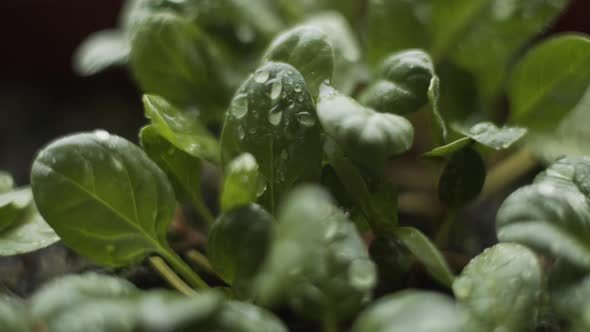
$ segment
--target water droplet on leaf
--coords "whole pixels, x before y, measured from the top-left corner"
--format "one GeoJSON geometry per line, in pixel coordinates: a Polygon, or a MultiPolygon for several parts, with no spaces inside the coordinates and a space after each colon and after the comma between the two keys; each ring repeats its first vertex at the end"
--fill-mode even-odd
{"type": "Polygon", "coordinates": [[[270,75],[269,71],[263,70],[261,70],[256,73],[254,77],[254,80],[259,83],[265,83],[268,79],[270,75]]]}
{"type": "Polygon", "coordinates": [[[243,117],[247,114],[248,110],[248,100],[246,96],[247,95],[238,95],[232,104],[231,114],[238,119],[239,119],[243,117]]]}
{"type": "Polygon", "coordinates": [[[272,85],[271,89],[271,93],[270,95],[271,99],[275,100],[279,98],[281,94],[282,90],[282,85],[281,81],[275,81],[272,85]]]}
{"type": "Polygon", "coordinates": [[[316,120],[315,118],[311,113],[307,112],[300,112],[296,114],[296,118],[298,122],[302,125],[306,127],[311,127],[315,125],[316,124],[316,120]]]}

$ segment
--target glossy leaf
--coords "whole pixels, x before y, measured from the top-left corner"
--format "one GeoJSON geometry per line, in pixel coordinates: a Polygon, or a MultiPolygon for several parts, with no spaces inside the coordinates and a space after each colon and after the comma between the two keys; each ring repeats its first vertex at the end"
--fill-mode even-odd
{"type": "Polygon", "coordinates": [[[482,122],[474,125],[470,128],[464,128],[459,126],[455,126],[454,129],[460,133],[487,147],[497,150],[507,149],[522,138],[527,132],[526,128],[511,126],[504,126],[500,128],[490,122],[482,122]]]}
{"type": "Polygon", "coordinates": [[[0,194],[2,194],[11,191],[14,187],[14,181],[11,175],[3,171],[0,171],[0,194]]]}
{"type": "Polygon", "coordinates": [[[505,77],[509,65],[516,54],[524,46],[536,35],[544,31],[547,27],[568,4],[568,0],[547,1],[543,0],[515,1],[493,0],[451,0],[447,1],[433,1],[431,25],[430,29],[431,35],[433,56],[438,62],[444,58],[450,59],[458,65],[474,73],[477,79],[479,90],[485,98],[495,97],[505,77]],[[486,52],[481,48],[484,41],[486,52]]]}
{"type": "Polygon", "coordinates": [[[411,148],[414,136],[414,131],[410,121],[400,116],[392,114],[380,113],[361,105],[351,98],[341,94],[328,85],[324,83],[317,106],[318,116],[322,126],[328,136],[335,140],[341,148],[345,150],[348,156],[355,161],[378,168],[389,158],[402,154],[411,148]]]}
{"type": "Polygon", "coordinates": [[[86,76],[93,75],[113,66],[126,64],[130,53],[129,43],[124,33],[118,30],[104,30],[93,34],[86,39],[78,48],[74,56],[74,68],[79,75],[86,76]]]}
{"type": "Polygon", "coordinates": [[[412,227],[399,227],[394,233],[393,235],[400,240],[403,244],[425,267],[432,277],[445,286],[451,287],[454,279],[453,273],[441,253],[431,241],[421,232],[417,229],[412,227]]]}
{"type": "Polygon", "coordinates": [[[31,179],[35,201],[42,215],[66,244],[81,254],[103,265],[115,267],[137,262],[149,254],[156,252],[165,253],[169,251],[166,239],[166,231],[171,222],[175,208],[174,192],[165,175],[157,166],[141,149],[124,139],[103,131],[97,131],[64,137],[50,144],[41,151],[33,164],[31,179]]]}
{"type": "Polygon", "coordinates": [[[254,157],[248,153],[244,153],[231,161],[227,166],[225,176],[221,198],[221,207],[222,211],[229,211],[233,209],[242,207],[256,201],[257,198],[265,185],[264,181],[259,171],[259,167],[254,157]]]}
{"type": "Polygon", "coordinates": [[[542,288],[542,273],[540,265],[535,254],[525,247],[517,244],[506,244],[502,243],[486,250],[470,262],[453,284],[453,290],[457,299],[465,305],[469,314],[469,331],[492,331],[496,330],[515,331],[521,331],[528,330],[535,318],[536,306],[539,302],[542,288]]]}
{"type": "Polygon", "coordinates": [[[207,129],[202,123],[197,112],[184,111],[173,105],[161,97],[150,95],[144,95],[143,101],[146,117],[150,119],[153,126],[159,134],[179,149],[197,158],[206,160],[218,164],[220,160],[220,146],[216,139],[207,129]]]}
{"type": "Polygon", "coordinates": [[[212,226],[209,232],[207,251],[210,263],[215,271],[223,280],[232,285],[237,294],[246,297],[249,284],[260,268],[266,257],[270,245],[274,222],[273,217],[260,206],[255,204],[250,204],[245,206],[238,207],[220,216],[212,226]]]}
{"type": "Polygon", "coordinates": [[[438,293],[426,291],[408,290],[385,296],[377,301],[360,314],[353,326],[352,332],[387,332],[402,331],[425,332],[452,332],[463,331],[465,315],[462,307],[457,305],[448,297],[438,293]]]}
{"type": "Polygon", "coordinates": [[[32,201],[32,195],[29,188],[24,188],[17,191],[0,195],[0,199],[9,195],[13,200],[7,205],[8,209],[0,208],[0,223],[3,223],[4,227],[0,232],[0,256],[11,256],[29,253],[46,247],[59,241],[60,239],[53,230],[40,215],[32,201]]]}
{"type": "Polygon", "coordinates": [[[590,172],[590,159],[586,157],[564,157],[553,164],[544,172],[538,175],[534,183],[519,189],[509,196],[504,202],[497,213],[496,222],[498,237],[501,241],[520,243],[555,257],[561,258],[574,265],[586,269],[590,269],[590,251],[588,247],[590,236],[588,229],[590,222],[590,208],[587,201],[590,185],[588,181],[590,172]]]}
{"type": "MultiPolygon", "coordinates": [[[[380,66],[377,78],[363,93],[360,98],[360,102],[380,112],[406,115],[417,111],[429,102],[429,89],[434,93],[438,93],[438,83],[431,83],[435,76],[433,62],[429,55],[423,51],[414,49],[398,52],[387,57],[380,66]]],[[[438,99],[434,94],[432,99],[438,99]]]]}
{"type": "Polygon", "coordinates": [[[423,153],[423,157],[436,158],[445,158],[449,157],[473,143],[472,139],[468,137],[464,137],[446,145],[438,147],[424,154],[423,153]]]}
{"type": "Polygon", "coordinates": [[[459,207],[467,203],[479,195],[483,187],[486,176],[486,169],[485,164],[478,152],[468,147],[466,147],[454,153],[445,166],[439,180],[438,187],[438,195],[440,200],[450,207],[459,207]]]}
{"type": "Polygon", "coordinates": [[[279,62],[286,63],[294,67],[305,79],[308,91],[315,99],[319,94],[319,88],[323,81],[331,81],[334,70],[334,51],[327,35],[318,28],[311,25],[303,25],[292,29],[285,32],[276,37],[270,45],[263,57],[263,61],[279,62]],[[313,53],[313,57],[308,56],[313,53]]]}
{"type": "Polygon", "coordinates": [[[334,69],[332,83],[335,88],[345,94],[352,93],[363,73],[360,63],[362,52],[358,41],[350,25],[343,16],[336,12],[332,11],[327,11],[312,16],[303,24],[315,27],[325,33],[332,46],[334,53],[334,69]]]}
{"type": "Polygon", "coordinates": [[[512,112],[511,118],[514,123],[526,126],[537,131],[548,130],[553,130],[561,119],[581,100],[589,85],[590,71],[590,39],[581,35],[563,35],[547,40],[530,51],[516,67],[509,83],[509,94],[512,112]]]}
{"type": "Polygon", "coordinates": [[[375,266],[369,259],[363,243],[354,226],[333,204],[326,192],[314,186],[304,186],[296,189],[285,199],[279,211],[278,223],[271,247],[270,254],[256,280],[255,289],[262,304],[273,305],[286,302],[297,313],[315,320],[324,320],[327,316],[334,320],[340,320],[349,317],[356,312],[369,296],[376,280],[375,266]]]}
{"type": "Polygon", "coordinates": [[[266,191],[260,199],[264,206],[273,213],[276,205],[283,195],[296,183],[319,179],[322,154],[320,140],[320,131],[312,99],[304,80],[297,70],[288,64],[269,62],[257,70],[239,89],[227,113],[222,135],[222,145],[224,164],[245,152],[252,154],[258,163],[262,175],[267,185],[266,191]]]}

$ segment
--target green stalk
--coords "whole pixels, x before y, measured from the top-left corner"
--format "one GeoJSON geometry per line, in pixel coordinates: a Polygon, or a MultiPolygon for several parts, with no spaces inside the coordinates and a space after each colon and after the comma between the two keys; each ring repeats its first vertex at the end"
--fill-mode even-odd
{"type": "Polygon", "coordinates": [[[208,289],[209,287],[205,281],[184,262],[172,249],[166,249],[162,248],[159,252],[162,257],[193,287],[197,289],[208,289]]]}
{"type": "Polygon", "coordinates": [[[152,266],[161,276],[161,277],[167,281],[169,285],[176,289],[181,293],[188,296],[194,295],[195,291],[188,286],[166,263],[162,258],[157,256],[149,257],[149,260],[152,266]]]}

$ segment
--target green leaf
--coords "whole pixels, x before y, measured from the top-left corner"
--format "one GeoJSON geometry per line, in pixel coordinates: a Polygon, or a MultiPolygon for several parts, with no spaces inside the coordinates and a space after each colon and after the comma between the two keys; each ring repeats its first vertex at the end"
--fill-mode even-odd
{"type": "Polygon", "coordinates": [[[551,306],[562,318],[566,318],[572,326],[578,327],[580,331],[587,330],[590,325],[590,317],[586,314],[590,309],[590,303],[588,299],[590,295],[590,277],[588,277],[587,272],[569,264],[562,259],[558,259],[551,267],[548,279],[548,286],[550,293],[551,306]]]}
{"type": "Polygon", "coordinates": [[[0,256],[10,256],[23,254],[35,251],[46,247],[59,241],[60,239],[40,215],[32,201],[32,195],[29,187],[0,195],[0,200],[4,198],[10,198],[10,203],[6,206],[0,208],[0,222],[4,226],[0,233],[0,256]]]}
{"type": "Polygon", "coordinates": [[[368,0],[368,23],[367,48],[369,65],[374,68],[387,56],[394,52],[412,48],[426,48],[428,45],[428,37],[424,22],[425,17],[427,18],[431,5],[432,0],[396,0],[390,1],[368,0]]]}
{"type": "Polygon", "coordinates": [[[454,126],[453,128],[458,132],[466,136],[483,145],[496,150],[506,149],[510,147],[527,133],[527,129],[525,128],[513,126],[504,126],[500,129],[494,124],[490,122],[481,122],[474,125],[470,128],[464,128],[460,126],[454,126]]]}
{"type": "Polygon", "coordinates": [[[452,155],[468,146],[473,143],[472,139],[468,137],[464,137],[455,141],[443,146],[438,147],[422,155],[423,157],[434,158],[446,158],[452,155]]]}
{"type": "Polygon", "coordinates": [[[469,147],[465,147],[452,155],[444,168],[439,180],[438,187],[438,195],[440,200],[450,207],[455,208],[464,205],[479,195],[483,187],[486,176],[486,169],[485,164],[478,152],[469,147]]]}
{"type": "Polygon", "coordinates": [[[310,24],[296,27],[281,34],[275,38],[268,48],[263,58],[263,62],[281,62],[286,63],[292,66],[304,77],[308,90],[315,99],[318,95],[320,86],[322,82],[331,80],[334,70],[334,51],[327,35],[319,29],[310,24]]]}
{"type": "Polygon", "coordinates": [[[128,40],[124,33],[118,30],[103,30],[90,35],[78,48],[74,56],[74,68],[79,75],[86,76],[93,75],[113,66],[123,65],[127,63],[130,50],[128,40]]]}
{"type": "Polygon", "coordinates": [[[399,239],[391,236],[384,235],[380,235],[372,241],[369,248],[370,257],[375,263],[378,269],[379,285],[386,288],[387,291],[396,291],[405,287],[405,281],[415,261],[414,255],[407,249],[399,239]]]}
{"type": "Polygon", "coordinates": [[[369,259],[363,242],[352,223],[334,205],[328,194],[318,187],[309,185],[295,188],[282,204],[279,213],[278,222],[268,258],[255,281],[255,290],[261,303],[269,305],[288,304],[296,313],[315,320],[339,320],[351,317],[369,297],[376,280],[375,266],[369,259]]]}
{"type": "Polygon", "coordinates": [[[251,304],[237,301],[228,301],[216,319],[215,324],[211,330],[218,329],[221,331],[236,332],[289,332],[284,325],[273,313],[251,304]]]}
{"type": "Polygon", "coordinates": [[[388,159],[408,151],[412,146],[414,135],[413,127],[408,120],[400,116],[392,114],[380,113],[361,105],[351,98],[339,93],[327,84],[321,86],[322,91],[317,106],[317,111],[322,127],[328,136],[335,140],[351,159],[369,166],[378,168],[388,159]]]}
{"type": "Polygon", "coordinates": [[[251,280],[259,270],[267,254],[270,245],[274,222],[273,217],[260,206],[256,204],[250,204],[245,206],[238,207],[220,216],[212,226],[209,231],[207,250],[210,263],[215,271],[222,279],[231,285],[238,295],[242,297],[246,296],[251,280]]]}
{"type": "Polygon", "coordinates": [[[259,171],[259,167],[254,157],[248,153],[244,153],[231,161],[227,167],[221,197],[221,207],[222,211],[227,211],[244,206],[256,201],[257,198],[261,193],[266,185],[259,171]]]}
{"type": "Polygon", "coordinates": [[[103,265],[114,267],[126,265],[137,262],[149,254],[158,252],[166,255],[170,251],[166,239],[166,233],[176,207],[173,190],[164,173],[141,149],[123,138],[101,131],[85,133],[64,137],[50,144],[40,152],[33,164],[31,178],[35,201],[42,215],[66,244],[79,253],[103,265]]]}
{"type": "Polygon", "coordinates": [[[399,227],[392,235],[399,239],[403,244],[425,267],[432,277],[445,286],[451,287],[454,279],[453,273],[441,253],[431,241],[421,232],[417,229],[412,227],[399,227]]]}
{"type": "Polygon", "coordinates": [[[33,332],[33,328],[30,319],[25,303],[16,299],[1,295],[0,296],[0,330],[14,332],[33,332]]]}
{"type": "Polygon", "coordinates": [[[385,59],[380,66],[377,78],[363,93],[360,98],[360,102],[380,112],[398,114],[404,115],[415,112],[425,105],[429,102],[429,91],[432,96],[432,100],[436,101],[438,92],[438,81],[431,83],[435,76],[434,71],[434,65],[429,55],[422,50],[412,49],[392,54],[385,59]]]}
{"type": "Polygon", "coordinates": [[[590,222],[590,207],[587,202],[590,191],[590,157],[564,157],[555,162],[544,172],[538,175],[533,184],[519,189],[510,195],[504,202],[498,211],[496,219],[498,238],[504,242],[514,242],[523,244],[551,256],[561,258],[574,265],[587,270],[590,269],[590,234],[588,226],[590,222]]]}
{"type": "Polygon", "coordinates": [[[543,278],[540,265],[534,253],[521,245],[501,243],[486,250],[470,262],[453,284],[453,290],[456,297],[467,309],[469,316],[470,331],[524,331],[529,329],[535,319],[536,307],[540,299],[543,278]]]}
{"type": "Polygon", "coordinates": [[[305,21],[304,25],[316,27],[325,33],[333,48],[334,54],[334,67],[332,83],[335,88],[345,94],[349,94],[353,92],[363,73],[360,63],[362,52],[358,41],[350,25],[343,16],[336,12],[332,11],[321,12],[312,16],[305,21]]]}
{"type": "Polygon", "coordinates": [[[319,179],[322,154],[320,140],[320,131],[312,99],[304,80],[297,70],[288,64],[269,62],[257,70],[239,89],[227,113],[222,135],[222,147],[224,164],[245,152],[252,154],[257,161],[267,186],[267,190],[261,198],[262,204],[273,214],[277,201],[296,183],[319,179]]]}
{"type": "Polygon", "coordinates": [[[14,186],[14,181],[11,175],[10,174],[3,171],[0,171],[0,194],[2,194],[13,190],[14,186]]]}
{"type": "Polygon", "coordinates": [[[408,290],[388,295],[378,300],[362,312],[352,328],[352,332],[385,332],[402,331],[425,332],[451,332],[464,331],[465,314],[463,308],[455,304],[449,297],[433,292],[427,291],[408,290]]]}
{"type": "Polygon", "coordinates": [[[582,98],[590,84],[590,41],[586,36],[566,34],[549,39],[532,49],[516,67],[509,83],[509,94],[512,112],[511,117],[512,122],[528,127],[536,131],[552,131],[559,122],[582,98]]]}
{"type": "MultiPolygon", "coordinates": [[[[479,90],[483,97],[487,99],[496,96],[506,75],[508,66],[518,51],[528,43],[531,38],[544,31],[548,26],[568,4],[568,0],[547,1],[543,0],[516,1],[494,0],[449,0],[447,1],[433,1],[432,18],[430,30],[431,34],[433,56],[437,62],[445,58],[450,59],[458,65],[474,73],[477,79],[479,90]],[[486,51],[481,50],[484,41],[486,51]]],[[[539,73],[535,68],[534,72],[539,73]]]]}
{"type": "Polygon", "coordinates": [[[143,95],[143,101],[146,117],[150,119],[153,126],[159,134],[179,149],[197,158],[206,160],[218,165],[220,161],[220,146],[216,139],[201,122],[198,112],[184,111],[173,105],[163,98],[151,95],[143,95]]]}

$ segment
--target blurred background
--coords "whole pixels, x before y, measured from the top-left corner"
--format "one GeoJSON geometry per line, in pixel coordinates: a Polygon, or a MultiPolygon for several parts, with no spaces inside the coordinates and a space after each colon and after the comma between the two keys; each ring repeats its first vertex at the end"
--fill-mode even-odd
{"type": "MultiPolygon", "coordinates": [[[[0,24],[0,35],[4,46],[0,54],[1,71],[0,76],[0,168],[13,174],[18,185],[27,184],[30,164],[37,150],[54,138],[65,134],[102,128],[135,141],[138,129],[144,122],[139,93],[127,71],[120,69],[115,69],[87,78],[78,77],[72,70],[71,61],[73,52],[85,37],[95,31],[116,26],[122,0],[81,1],[77,0],[19,0],[0,2],[0,11],[4,14],[0,24]]],[[[575,0],[567,11],[547,34],[565,31],[574,31],[590,33],[590,0],[575,0]]]]}

